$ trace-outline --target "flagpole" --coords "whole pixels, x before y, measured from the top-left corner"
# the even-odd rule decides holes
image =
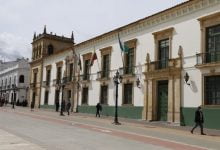
[[[98,58],[97,54],[96,53],[97,59],[98,67],[99,71],[101,71]],[[95,45],[94,47],[94,54],[95,52]]]
[[[121,56],[123,68],[124,70],[124,64],[123,51],[121,49]],[[119,36],[120,32],[118,32],[118,38],[119,42],[121,42],[120,39],[120,34]]]

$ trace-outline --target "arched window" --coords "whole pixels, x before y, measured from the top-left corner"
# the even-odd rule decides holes
[[[47,50],[48,55],[54,54],[53,53],[54,50],[53,45],[49,44],[51,45],[48,45],[48,52]]]
[[[24,83],[24,75],[20,75],[19,79],[19,83]]]

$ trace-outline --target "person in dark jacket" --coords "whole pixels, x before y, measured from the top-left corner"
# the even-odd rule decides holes
[[[65,116],[63,113],[65,109],[65,100],[62,100],[61,103],[61,107],[60,116]]]
[[[71,103],[69,99],[67,102],[66,109],[69,116],[70,113]]]
[[[102,107],[100,103],[97,103],[96,108],[96,117],[99,116],[100,118],[100,111],[102,111]]]
[[[205,135],[205,132],[204,134],[203,129],[204,117],[201,106],[199,106],[196,111],[195,114],[195,121],[194,119],[195,123],[195,126],[192,128],[191,133],[193,134],[194,129],[198,127],[199,126],[200,126],[201,134],[201,135]]]
[[[55,106],[56,104],[56,112],[60,111],[59,110],[60,104],[59,103],[59,99],[56,99]]]
[[[31,105],[31,111],[35,110],[34,109],[35,103],[36,102],[32,100]]]

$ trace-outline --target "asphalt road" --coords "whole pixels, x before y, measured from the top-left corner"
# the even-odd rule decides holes
[[[19,140],[21,145],[28,145],[34,150],[48,149],[49,150],[122,150],[148,150],[185,149],[183,150],[192,149],[198,150],[207,149],[220,149],[220,139],[217,137],[209,137],[205,138],[180,131],[173,131],[173,133],[166,129],[162,129],[151,127],[144,127],[127,124],[123,124],[120,126],[116,126],[107,120],[101,119],[81,117],[79,116],[70,116],[60,117],[57,113],[40,111],[30,112],[29,110],[21,109],[12,110],[9,108],[0,108],[0,132],[0,140],[0,150],[6,149],[15,150],[24,150],[24,148],[19,146]],[[15,145],[13,140],[17,140]],[[5,142],[1,143],[2,139]]]

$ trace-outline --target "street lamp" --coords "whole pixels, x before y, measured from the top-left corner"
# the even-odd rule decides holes
[[[13,106],[15,105],[16,97],[15,97],[17,86],[16,88],[16,84],[12,84],[12,88],[14,93],[13,92],[13,96],[12,109],[16,108]]]
[[[120,123],[118,121],[118,83],[119,85],[122,81],[122,76],[120,76],[118,70],[117,71],[114,77],[113,78],[114,84],[115,82],[116,90],[116,96],[115,109],[115,113],[114,124],[116,125],[120,125]]]
[[[61,104],[61,108],[60,115],[63,116],[64,114],[63,115],[64,107],[66,106],[63,105],[64,101],[63,96],[64,98],[63,94],[64,96],[64,90],[66,82],[66,78],[67,79],[65,75],[62,80],[61,86],[62,90]]]

